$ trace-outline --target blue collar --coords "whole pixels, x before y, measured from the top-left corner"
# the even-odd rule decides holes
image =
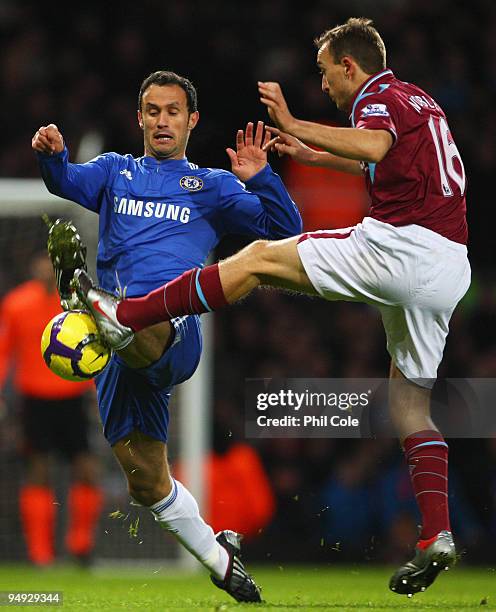
[[[136,159],[137,163],[142,165],[147,168],[154,169],[158,171],[163,170],[165,171],[177,169],[190,169],[189,162],[187,158],[177,159],[166,159],[160,160],[153,157],[147,156],[143,156]]]

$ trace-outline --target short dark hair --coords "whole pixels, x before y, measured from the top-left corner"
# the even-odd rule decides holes
[[[138,110],[141,110],[143,96],[146,90],[152,85],[164,86],[169,85],[178,85],[183,89],[186,95],[188,109],[190,114],[197,111],[197,91],[190,80],[171,71],[160,70],[152,73],[147,77],[145,78],[140,87],[138,101]]]
[[[314,42],[319,49],[327,43],[335,64],[339,63],[344,56],[348,55],[354,58],[362,70],[369,75],[385,69],[386,65],[386,49],[383,41],[371,19],[361,17],[359,18],[350,18],[344,23],[322,33]]]

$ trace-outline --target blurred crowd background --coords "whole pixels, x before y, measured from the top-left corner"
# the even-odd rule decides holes
[[[289,2],[282,0],[242,2],[212,1],[72,3],[68,5],[0,0],[0,81],[2,92],[4,146],[0,150],[0,177],[26,178],[40,176],[29,142],[37,127],[54,121],[64,134],[72,159],[83,159],[87,147],[142,155],[141,133],[136,124],[137,93],[142,79],[155,69],[171,69],[190,78],[197,87],[201,120],[191,139],[187,157],[198,165],[229,168],[225,148],[233,144],[236,131],[250,120],[267,119],[257,95],[256,80],[279,80],[294,114],[302,118],[347,125],[347,117],[337,111],[321,91],[312,40],[324,30],[355,15],[372,16],[387,45],[389,67],[403,80],[414,82],[431,94],[444,108],[468,175],[468,209],[473,285],[454,317],[440,374],[444,377],[496,377],[496,290],[493,271],[495,210],[491,195],[495,164],[496,112],[493,102],[496,85],[496,4],[490,1],[366,0]],[[280,439],[251,442],[263,464],[275,502],[264,520],[265,526],[248,541],[249,554],[260,559],[397,561],[416,540],[418,518],[406,468],[397,442],[392,439],[355,441]],[[214,450],[220,458],[244,441],[244,379],[250,377],[386,377],[388,360],[379,314],[367,306],[322,301],[261,290],[237,307],[215,316],[215,397]],[[453,527],[469,562],[488,560],[496,542],[496,439],[450,439]],[[26,221],[27,240],[12,242],[11,221],[0,218],[0,296],[27,277],[29,255],[43,245],[44,234],[38,220]],[[311,198],[304,203],[306,230],[325,220],[332,226],[332,212],[313,215]],[[277,157],[271,161],[299,200],[290,163]],[[221,243],[215,257],[225,256],[243,246],[247,240],[234,237]],[[15,465],[15,435],[0,451]],[[324,195],[328,206],[339,205],[339,191],[330,186]]]

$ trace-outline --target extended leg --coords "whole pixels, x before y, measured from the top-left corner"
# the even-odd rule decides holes
[[[54,270],[62,307],[66,310],[84,308],[84,304],[80,301],[73,288],[73,277],[76,269],[86,270],[86,254],[87,250],[76,228],[72,222],[59,219],[52,223],[45,214],[44,218],[49,228],[47,248]],[[164,322],[133,336],[126,334],[120,338],[123,346],[117,348],[122,359],[132,368],[143,368],[158,360],[166,349],[171,340],[172,330],[170,323]]]
[[[298,236],[280,241],[256,241],[235,255],[217,264],[201,269],[190,270],[172,281],[143,297],[120,300],[93,286],[91,279],[82,271],[76,272],[76,286],[79,294],[94,316],[103,337],[113,348],[120,348],[122,338],[132,339],[133,332],[139,332],[162,321],[167,321],[175,317],[188,314],[198,314],[218,309],[245,296],[256,287],[263,284],[275,287],[286,288],[312,294],[317,294],[305,272],[297,251]]]
[[[219,263],[219,274],[223,292],[227,302],[232,303],[244,297],[260,284],[280,288],[286,288],[306,293],[317,294],[307,276],[297,251],[298,236],[287,239],[278,241],[257,241],[251,244],[233,256]]]

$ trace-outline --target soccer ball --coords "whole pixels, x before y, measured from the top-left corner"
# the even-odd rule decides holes
[[[71,381],[84,381],[92,378],[101,372],[106,366],[112,353],[101,343],[95,322],[88,312],[82,311],[66,311],[55,316],[47,325],[42,335],[41,342],[41,350],[44,361],[51,370],[61,378]]]

